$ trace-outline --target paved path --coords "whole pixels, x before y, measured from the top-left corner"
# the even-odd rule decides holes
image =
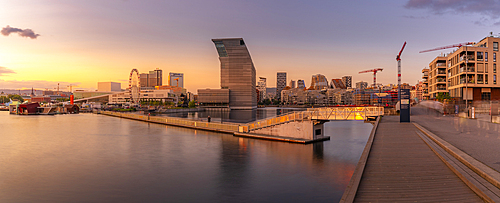
[[[391,116],[387,116],[382,118],[375,136],[373,143],[360,184],[355,197],[355,202],[483,202],[480,198],[457,177],[433,152],[416,133],[417,129],[412,123],[399,123],[399,117]]]
[[[422,107],[417,106],[412,108],[411,121],[421,125],[433,133],[466,153],[481,162],[499,172],[500,172],[500,124],[492,123],[478,120],[461,118],[452,116],[444,116]]]

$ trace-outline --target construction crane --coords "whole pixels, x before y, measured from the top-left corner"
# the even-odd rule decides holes
[[[66,86],[70,88],[70,92],[72,93],[72,87],[76,87],[79,85],[68,84],[70,85]]]
[[[376,85],[376,74],[378,71],[382,71],[384,69],[380,68],[374,68],[376,69],[372,69],[359,72],[359,74],[364,73],[373,72],[373,87],[377,86]]]
[[[439,47],[432,49],[420,51],[419,53],[423,53],[428,52],[439,50],[451,48],[459,47],[467,45],[472,45],[476,43],[472,42],[465,42],[467,43],[462,43],[456,44],[440,47]]]
[[[173,79],[177,82],[176,87],[178,87],[179,78],[178,78]]]

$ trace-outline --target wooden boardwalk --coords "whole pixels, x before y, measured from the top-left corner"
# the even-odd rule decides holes
[[[415,132],[419,130],[411,123],[399,123],[399,117],[383,117],[379,125],[374,137],[372,146],[354,198],[354,202],[483,202],[465,183],[461,181],[425,143]]]

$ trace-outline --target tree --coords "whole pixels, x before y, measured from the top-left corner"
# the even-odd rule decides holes
[[[8,103],[10,101],[9,98],[8,98],[5,96],[0,96],[0,103]]]
[[[442,102],[446,99],[451,99],[451,97],[450,97],[448,92],[444,93],[443,92],[439,92],[437,96],[436,97],[437,100],[441,102]]]
[[[7,96],[9,97],[8,98],[13,100],[17,100],[21,102],[24,102],[24,100],[20,95],[16,95],[12,94]]]
[[[193,100],[194,101],[190,101],[188,105],[189,108],[194,108],[195,106],[195,101]]]

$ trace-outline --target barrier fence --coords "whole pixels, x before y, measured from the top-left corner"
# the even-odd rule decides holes
[[[308,108],[307,111],[295,112],[271,118],[259,120],[254,122],[248,123],[248,130],[250,131],[259,129],[271,126],[293,121],[314,120],[366,120],[368,117],[384,115],[384,107],[327,107],[323,108]]]
[[[213,130],[218,130],[231,131],[238,132],[241,126],[237,124],[223,123],[214,123],[202,121],[198,121],[186,119],[169,117],[161,117],[142,115],[114,112],[106,111],[102,111],[101,114],[110,115],[120,117],[153,122],[181,126],[197,128],[205,128]]]
[[[284,123],[293,121],[316,120],[367,120],[368,117],[372,117],[384,115],[384,107],[329,107],[325,108],[310,108],[306,111],[292,112],[274,117],[256,121],[245,124],[215,123],[170,117],[161,117],[141,115],[136,114],[102,111],[101,114],[110,115],[120,117],[153,122],[174,125],[196,128],[202,128],[212,130],[219,130],[237,132],[246,132]]]

